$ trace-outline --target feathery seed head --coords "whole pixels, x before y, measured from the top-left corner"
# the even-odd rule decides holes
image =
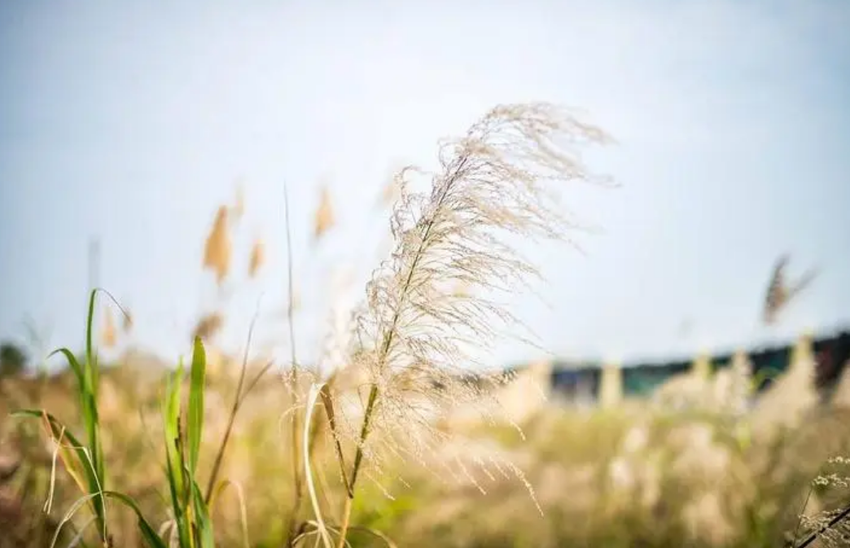
[[[400,196],[390,220],[394,244],[390,257],[375,272],[367,287],[367,303],[358,319],[357,338],[362,344],[358,365],[364,369],[371,390],[366,405],[366,429],[348,433],[361,444],[365,459],[380,466],[380,455],[370,444],[395,447],[415,456],[435,451],[447,434],[436,429],[434,419],[461,406],[478,405],[486,419],[492,414],[493,391],[508,380],[502,375],[466,375],[464,370],[477,362],[468,348],[487,348],[497,339],[499,327],[519,325],[512,314],[486,293],[509,291],[539,271],[506,242],[506,234],[529,239],[562,237],[571,224],[559,207],[556,194],[545,182],[577,180],[607,182],[605,178],[590,177],[573,146],[592,143],[601,144],[612,141],[602,130],[579,121],[566,111],[547,103],[498,106],[470,128],[463,138],[443,144],[440,151],[440,172],[430,175],[431,191],[417,193],[409,191],[409,176],[418,170],[406,168],[397,175]],[[455,291],[459,284],[469,291]]]

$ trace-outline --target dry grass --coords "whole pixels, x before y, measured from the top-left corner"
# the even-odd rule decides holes
[[[319,205],[314,216],[314,220],[313,235],[315,240],[321,239],[323,235],[333,227],[335,223],[335,219],[332,205],[330,192],[327,186],[323,186],[320,192],[320,200]]]
[[[228,210],[226,206],[221,206],[218,211],[214,222],[205,244],[203,262],[203,267],[212,270],[216,277],[217,282],[220,286],[228,274],[231,261],[231,243],[228,226]]]
[[[745,447],[734,442],[723,414],[699,416],[665,413],[648,406],[636,406],[588,413],[548,406],[522,425],[528,439],[523,443],[508,423],[457,432],[468,440],[461,447],[445,445],[424,468],[413,468],[398,460],[386,465],[380,483],[364,482],[353,510],[352,523],[380,531],[401,546],[559,546],[665,547],[680,546],[779,547],[795,528],[813,479],[823,475],[831,485],[817,486],[797,538],[825,521],[848,500],[848,492],[836,478],[847,476],[844,464],[821,464],[837,454],[850,454],[850,415],[836,411],[813,416],[805,429],[785,432],[773,440],[759,440]],[[239,482],[245,494],[249,536],[254,546],[279,546],[283,537],[281,503],[293,495],[286,438],[279,435],[279,417],[291,405],[274,379],[263,380],[246,403],[234,430],[220,476]],[[141,382],[130,369],[106,368],[103,376],[116,392],[116,405],[103,406],[102,418],[108,468],[117,472],[112,481],[134,495],[151,518],[165,520],[159,496],[165,484],[158,477],[158,453],[149,444],[160,436],[155,418],[158,385]],[[42,513],[50,467],[50,450],[29,426],[20,431],[8,419],[2,422],[1,454],[20,446],[27,464],[2,489],[6,502],[12,501],[25,518],[14,521],[15,530],[28,526],[30,546],[45,546],[50,535],[38,540],[37,528],[50,526]],[[468,479],[451,477],[438,461],[451,462],[459,450],[472,457],[472,449],[518,463],[534,489],[546,517],[540,517],[523,486],[497,473],[492,480],[480,471],[473,472],[489,493],[483,497]],[[234,386],[219,384],[208,387],[206,429],[200,468],[205,474],[223,431]],[[219,546],[242,546],[239,503],[232,492],[215,511]],[[322,510],[332,517],[334,501],[345,495],[336,478],[333,448],[322,444],[313,459],[332,486]],[[76,415],[74,398],[61,378],[52,379],[41,403],[67,419]],[[133,521],[116,509],[113,529],[117,546],[141,546]],[[73,485],[58,473],[52,520],[76,498]],[[26,406],[24,385],[34,382],[5,380],[2,387],[19,395],[13,400],[2,399],[5,405]],[[352,531],[350,539],[356,546],[383,546],[366,533]],[[239,365],[235,358],[225,358],[230,367]],[[147,429],[139,419],[139,409],[146,418]]]
[[[265,262],[265,248],[263,240],[258,238],[254,243],[251,250],[248,273],[249,278],[253,278],[256,277],[259,271]]]
[[[501,373],[468,374],[477,354],[505,335],[521,337],[524,326],[499,302],[506,292],[521,289],[538,270],[511,246],[512,240],[565,239],[578,224],[562,215],[555,184],[576,181],[608,184],[585,168],[577,149],[612,141],[604,132],[564,110],[543,103],[496,107],[458,139],[443,144],[436,173],[404,168],[381,196],[384,201],[397,197],[391,220],[393,241],[389,257],[374,273],[359,309],[342,300],[332,311],[321,359],[313,369],[299,363],[294,342],[295,293],[290,248],[288,306],[291,359],[284,365],[286,385],[263,375],[271,365],[249,359],[250,335],[242,358],[224,355],[213,343],[224,322],[223,304],[199,320],[193,334],[198,338],[187,378],[171,374],[163,406],[160,376],[122,362],[104,369],[87,350],[84,375],[64,373],[45,379],[3,379],[0,403],[0,470],[15,469],[0,478],[0,527],[13,532],[0,540],[33,547],[48,545],[63,512],[80,500],[78,482],[62,471],[85,470],[85,459],[69,460],[66,436],[84,427],[97,470],[83,490],[98,526],[82,511],[70,516],[59,545],[81,541],[117,546],[277,546],[316,542],[328,546],[450,546],[779,547],[788,533],[800,539],[828,525],[825,545],[840,546],[846,532],[834,513],[847,503],[847,478],[836,470],[847,462],[827,458],[850,453],[850,421],[812,405],[805,374],[792,372],[777,406],[796,409],[797,420],[757,437],[752,430],[778,413],[745,410],[746,363],[739,355],[726,376],[700,371],[673,398],[688,405],[688,412],[672,412],[666,403],[626,402],[587,412],[542,405],[525,410],[519,423],[504,414],[503,401],[522,401],[533,386]],[[246,213],[241,186],[234,206],[220,206],[205,246],[202,268],[212,270],[220,287],[232,266],[231,231]],[[31,424],[7,418],[9,410],[42,406],[66,422],[50,423],[46,441]],[[313,226],[314,243],[327,236],[335,222],[329,189],[323,187]],[[265,262],[264,242],[256,240],[251,250],[247,278],[255,278]],[[105,502],[104,483],[132,501],[131,509]],[[117,336],[110,312],[105,313],[101,345],[114,345]],[[206,377],[207,356],[218,368],[237,374]],[[414,191],[415,175],[425,176],[425,191]],[[40,511],[49,492],[52,503],[49,516]],[[800,519],[806,493],[811,504]]]

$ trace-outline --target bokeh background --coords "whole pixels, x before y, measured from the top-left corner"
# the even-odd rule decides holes
[[[527,430],[528,441],[458,418],[458,426],[489,450],[514,452],[545,510],[541,518],[521,483],[479,497],[460,481],[441,487],[414,473],[405,495],[367,497],[354,516],[408,546],[778,546],[794,528],[812,482],[850,440],[840,391],[850,316],[850,215],[850,108],[850,4],[834,0],[758,2],[713,1],[329,2],[185,2],[174,4],[4,2],[0,7],[0,335],[4,343],[2,459],[24,465],[3,486],[3,513],[27,516],[25,539],[42,546],[63,507],[41,514],[51,453],[4,418],[9,410],[36,401],[74,421],[74,397],[60,359],[43,359],[57,345],[82,350],[89,287],[107,288],[133,317],[126,327],[116,309],[98,308],[97,329],[104,363],[111,364],[103,428],[138,420],[136,409],[157,400],[159,375],[191,350],[191,337],[204,317],[221,320],[208,339],[224,417],[251,319],[256,314],[255,361],[288,359],[288,281],[293,281],[296,342],[304,364],[321,359],[331,309],[361,301],[369,274],[387,254],[393,171],[409,163],[434,169],[439,139],[459,134],[496,104],[542,100],[579,108],[618,142],[585,154],[592,170],[613,176],[617,189],[575,184],[561,189],[564,205],[586,229],[570,234],[581,248],[546,243],[521,245],[546,277],[510,304],[534,332],[539,349],[511,341],[481,351],[481,360],[495,368],[516,367],[522,379],[501,399]],[[244,413],[228,469],[246,488],[251,536],[257,546],[279,545],[287,490],[286,464],[264,456],[282,451],[276,423],[289,404],[279,382],[270,378]],[[121,430],[111,454],[125,484],[145,498],[151,458],[141,424]],[[222,284],[205,264],[205,245],[220,207],[229,213],[230,266]],[[832,483],[809,512],[839,508],[849,497]],[[227,510],[220,529],[223,543],[239,542],[238,512]],[[763,321],[772,283],[789,291],[771,322]],[[733,370],[758,389],[734,407]],[[533,403],[523,378],[543,387],[550,403]],[[284,192],[288,194],[291,249],[287,248]],[[792,257],[776,281],[776,260]],[[794,282],[810,274],[807,285],[794,293]],[[766,349],[779,349],[769,360],[755,356]],[[759,377],[770,370],[785,383]]]

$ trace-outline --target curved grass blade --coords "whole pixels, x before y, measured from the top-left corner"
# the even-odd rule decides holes
[[[136,514],[139,529],[148,545],[152,548],[167,548],[166,544],[156,532],[150,524],[144,517],[140,509],[133,499],[128,496],[118,492],[110,491],[103,493],[108,497],[113,498],[121,502],[131,509]]]
[[[60,457],[65,465],[67,471],[83,493],[93,496],[92,505],[95,515],[98,519],[99,530],[103,532],[103,525],[105,521],[105,513],[101,514],[103,510],[103,498],[98,496],[101,492],[101,483],[96,475],[94,464],[86,446],[81,443],[60,421],[46,411],[26,409],[13,412],[10,416],[17,417],[27,417],[43,419],[53,441],[58,445]],[[69,444],[61,443],[61,438],[67,438]],[[71,449],[76,459],[72,458]],[[100,515],[103,515],[103,521],[101,521]],[[85,476],[85,482],[81,479]]]
[[[51,546],[51,548],[55,546],[64,525],[68,523],[84,504],[97,497],[101,494],[106,497],[115,499],[129,507],[136,515],[138,521],[138,525],[144,539],[151,548],[168,548],[166,544],[156,533],[149,523],[144,517],[140,509],[133,499],[122,493],[111,491],[104,491],[101,493],[94,493],[88,494],[78,499],[71,507],[57,526]]]

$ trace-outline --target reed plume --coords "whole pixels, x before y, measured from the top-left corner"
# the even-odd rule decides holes
[[[265,262],[265,247],[262,239],[258,238],[252,247],[250,258],[248,274],[250,278],[254,278],[258,273]]]
[[[203,267],[211,269],[215,273],[217,282],[220,286],[227,274],[229,269],[231,257],[231,246],[230,237],[228,231],[228,208],[220,205],[213,226],[206,240],[203,262]]]
[[[192,339],[199,338],[208,343],[216,336],[223,326],[224,318],[220,312],[212,312],[200,318],[192,333]]]
[[[314,240],[318,241],[335,224],[335,220],[330,193],[326,186],[321,189],[320,202],[314,217]]]
[[[572,224],[561,211],[555,190],[544,185],[548,181],[586,180],[604,183],[608,179],[589,175],[575,147],[587,144],[604,144],[611,140],[600,128],[581,122],[572,113],[547,103],[497,106],[470,128],[464,137],[442,144],[439,155],[440,171],[431,175],[431,192],[416,193],[409,191],[410,175],[418,170],[406,167],[396,177],[401,192],[390,222],[395,246],[389,259],[380,265],[367,286],[367,301],[358,319],[357,338],[363,344],[357,356],[368,380],[368,395],[359,428],[347,434],[354,436],[356,451],[347,486],[351,498],[365,458],[380,467],[380,455],[369,446],[375,431],[385,434],[396,454],[403,453],[419,460],[445,435],[434,427],[434,414],[447,413],[455,407],[482,402],[493,387],[506,379],[503,375],[470,375],[463,371],[476,361],[468,348],[489,348],[504,327],[517,327],[518,321],[501,303],[486,295],[509,291],[539,271],[507,241],[506,235],[528,239],[561,238]],[[459,285],[470,289],[466,292],[453,291]],[[342,542],[347,518],[343,519]]]

